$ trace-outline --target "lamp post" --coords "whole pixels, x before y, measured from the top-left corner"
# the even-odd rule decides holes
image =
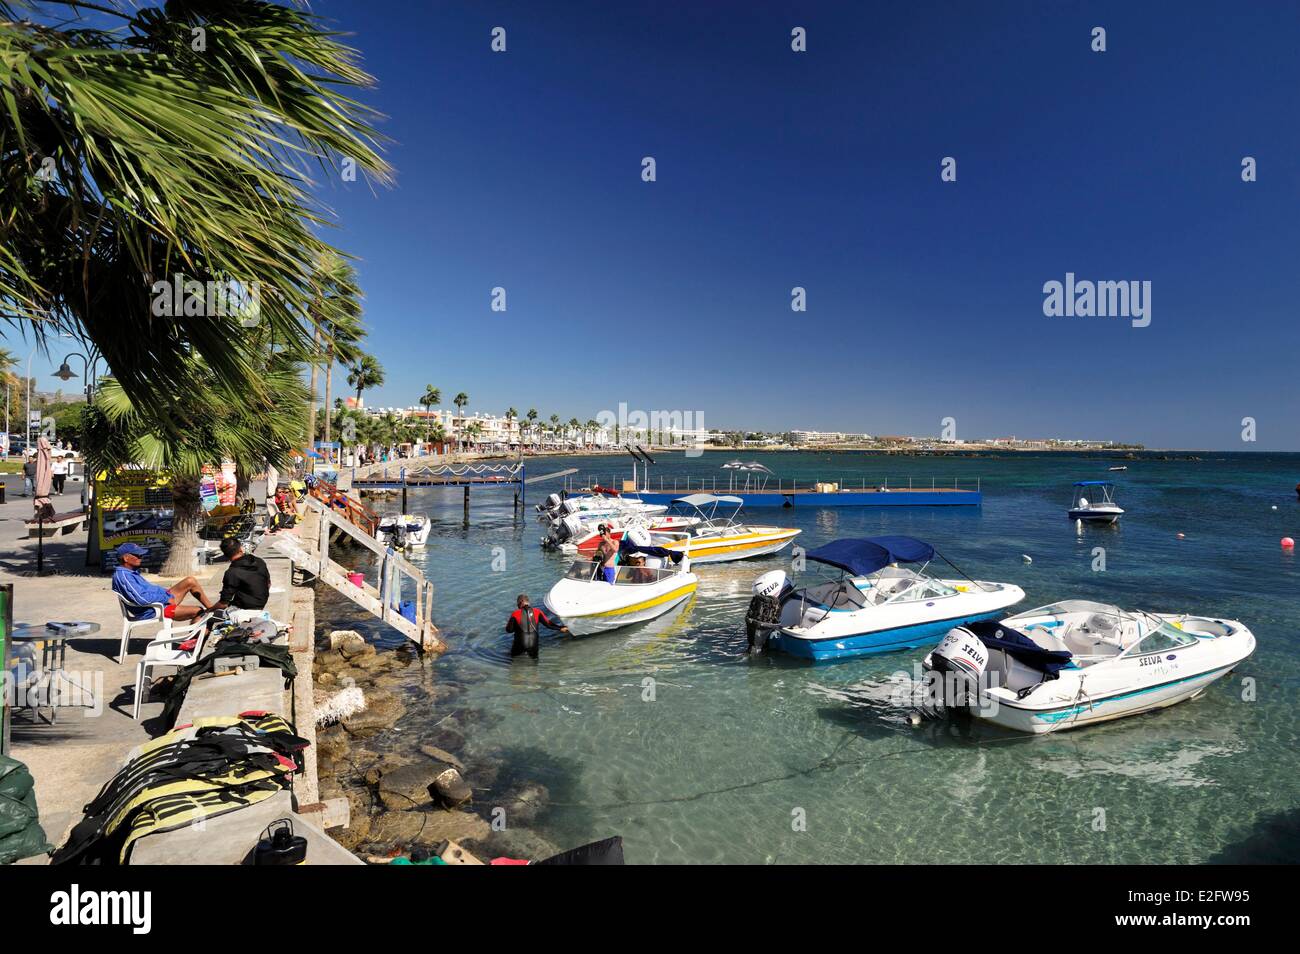
[[[52,375],[66,382],[77,376],[67,362],[72,358],[80,358],[83,363],[83,375],[85,379],[84,393],[88,407],[93,401],[95,385],[99,375],[98,368],[101,356],[97,348],[91,346],[86,353],[72,352],[64,358],[59,369]],[[92,475],[86,471],[83,464],[83,475],[85,487],[85,504],[91,516],[91,528],[89,532],[86,560],[86,566],[92,565],[99,559],[99,547],[97,511]]]

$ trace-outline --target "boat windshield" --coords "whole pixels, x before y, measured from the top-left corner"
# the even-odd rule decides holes
[[[868,577],[855,579],[853,583],[874,603],[889,602],[905,602],[953,596],[957,591],[943,582],[911,569],[897,566],[890,566]]]
[[[1148,633],[1135,644],[1126,651],[1126,655],[1142,655],[1167,651],[1185,647],[1196,643],[1196,638],[1165,621],[1156,629]]]
[[[656,583],[677,573],[676,567],[662,567],[623,565],[616,568],[615,585],[643,585]],[[605,581],[600,572],[600,564],[594,560],[578,560],[571,564],[565,575],[565,579],[583,581]]]

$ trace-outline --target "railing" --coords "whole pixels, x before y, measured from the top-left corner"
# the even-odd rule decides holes
[[[348,521],[371,537],[375,535],[379,521],[378,514],[353,497],[338,490],[336,486],[320,478],[316,478],[313,486],[308,490],[309,497],[319,500],[331,513],[341,513]]]
[[[296,564],[426,649],[441,650],[444,646],[432,621],[433,584],[425,578],[422,572],[396,551],[381,543],[317,498],[309,495],[306,500],[309,509],[319,516],[316,541],[309,541],[288,535],[278,536],[275,542]],[[329,552],[331,527],[339,529],[379,558],[374,569],[375,579],[373,583],[363,577],[360,584],[353,582],[352,571],[333,561]],[[399,607],[408,581],[411,587],[415,614],[414,620],[402,615]]]
[[[649,492],[681,494],[700,492],[717,494],[736,493],[785,493],[812,492],[818,483],[837,483],[839,492],[863,492],[885,490],[938,491],[962,490],[980,492],[982,478],[915,478],[883,477],[878,480],[865,477],[849,478],[843,477],[839,480],[769,480],[761,485],[714,476],[699,478],[657,475],[637,489]],[[575,493],[594,486],[606,486],[621,490],[624,478],[615,476],[607,478],[592,475],[586,478],[565,478],[565,492]]]

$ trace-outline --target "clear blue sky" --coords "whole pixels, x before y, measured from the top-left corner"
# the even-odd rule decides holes
[[[705,426],[938,434],[941,417],[956,417],[958,437],[1004,435],[1118,438],[1167,447],[1300,449],[1296,285],[1300,213],[1300,6],[1184,3],[429,3],[317,0],[312,7],[352,36],[380,87],[365,98],[385,113],[397,186],[374,193],[362,182],[323,189],[342,221],[336,243],[359,258],[371,346],[389,380],[367,403],[411,405],[430,382],[449,400],[463,389],[473,410],[499,412],[510,406],[585,420],[616,406],[702,412]],[[1070,271],[1082,279],[1152,281],[1152,325],[1138,330],[1122,319],[1044,317],[1042,284]],[[1240,442],[1241,418],[1258,419],[1258,444]],[[791,27],[807,27],[808,53],[790,51]],[[790,311],[792,286],[807,287],[808,313]],[[1258,182],[1241,182],[1242,156],[1258,159]],[[957,158],[957,183],[939,181],[943,156]],[[508,312],[489,310],[491,288],[507,288]],[[489,51],[492,27],[507,29],[508,52]],[[658,182],[641,182],[641,157],[656,157]],[[1107,53],[1091,52],[1092,27],[1107,29]]]

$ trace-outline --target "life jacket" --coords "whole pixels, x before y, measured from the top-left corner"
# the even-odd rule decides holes
[[[74,827],[66,843],[53,854],[51,864],[127,864],[134,843],[147,835],[177,829],[260,802],[289,787],[307,741],[294,734],[290,725],[277,714],[248,712],[238,716],[209,718],[177,729],[140,746],[135,754],[84,809],[84,819]]]

